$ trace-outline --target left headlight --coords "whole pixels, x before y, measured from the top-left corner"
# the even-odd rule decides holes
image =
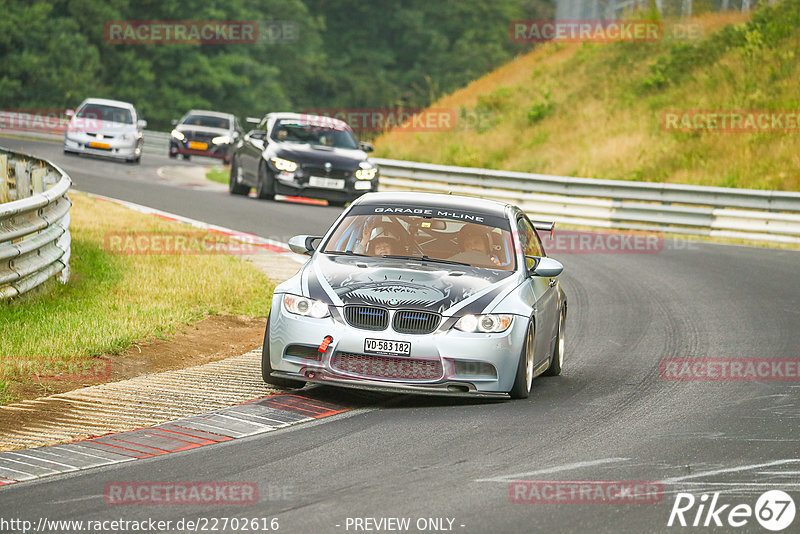
[[[216,145],[221,144],[227,144],[231,143],[232,139],[231,137],[227,135],[222,135],[224,136],[220,136],[212,138],[211,142]]]
[[[494,333],[506,331],[512,322],[513,316],[506,314],[486,314],[484,315],[466,315],[460,318],[454,326],[457,329],[466,332]]]
[[[185,135],[181,132],[174,128],[171,132],[171,136],[176,139],[181,140],[185,140]]]
[[[323,318],[329,315],[328,305],[321,301],[291,294],[285,294],[283,300],[284,308],[289,312],[294,314],[316,318]]]

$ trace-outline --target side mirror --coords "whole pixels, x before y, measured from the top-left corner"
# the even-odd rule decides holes
[[[289,239],[288,244],[292,251],[298,254],[312,255],[315,249],[315,245],[314,241],[320,240],[323,238],[319,236],[299,235]]]
[[[179,124],[179,120],[177,119],[173,119],[171,122],[171,123],[173,126],[177,126]]]
[[[362,141],[363,142],[359,142],[359,147],[362,151],[367,152],[372,152],[374,149],[372,144],[371,143]]]
[[[71,109],[67,109],[65,112],[65,114],[67,117],[71,117],[75,116],[75,111]]]
[[[260,140],[264,140],[266,136],[266,132],[265,132],[261,130],[252,130],[246,135],[248,135],[250,139]]]
[[[147,121],[145,120],[138,120],[137,123],[137,127],[143,129],[147,127]]]
[[[259,124],[261,121],[261,119],[252,117],[247,117],[246,120],[247,123],[254,124]]]
[[[563,264],[551,258],[544,257],[538,258],[530,256],[525,257],[537,260],[535,266],[531,269],[529,271],[531,275],[549,278],[555,277],[561,274],[564,268]]]

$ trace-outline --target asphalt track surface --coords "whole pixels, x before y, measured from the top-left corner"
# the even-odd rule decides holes
[[[564,254],[556,257],[567,266],[561,280],[570,300],[564,373],[558,377],[536,379],[529,400],[493,402],[383,394],[366,403],[360,395],[327,387],[306,388],[307,395],[354,408],[349,412],[293,428],[165,456],[21,483],[0,489],[0,518],[103,520],[172,520],[206,518],[278,518],[281,533],[356,532],[355,518],[411,518],[409,530],[370,530],[374,532],[668,532],[676,530],[727,532],[768,532],[752,516],[737,530],[727,524],[727,514],[735,504],[754,505],[765,490],[782,489],[800,506],[800,381],[669,381],[659,374],[663,358],[705,357],[782,359],[800,357],[800,252],[666,240],[662,251],[636,254]],[[62,164],[80,190],[111,196],[268,237],[324,231],[340,211],[334,208],[250,199],[173,187],[154,180],[157,168],[176,161],[145,154],[141,166],[63,156],[58,145],[24,141],[25,150]],[[105,504],[104,485],[122,481],[244,481],[258,484],[261,502],[250,506],[125,506]],[[652,481],[662,483],[663,493],[658,503],[520,503],[509,500],[510,480],[560,481]],[[699,496],[719,492],[718,503],[730,505],[719,517],[724,525],[683,529],[667,525],[678,492]],[[419,518],[445,518],[442,528],[417,529]],[[20,140],[0,138],[0,146],[18,148]],[[684,514],[690,525],[699,509],[697,504]],[[784,532],[800,532],[799,516]]]

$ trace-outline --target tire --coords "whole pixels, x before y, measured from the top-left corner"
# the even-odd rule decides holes
[[[178,158],[177,157],[177,153],[169,152],[168,154],[169,158],[174,159]]]
[[[265,200],[274,200],[275,193],[274,190],[274,179],[269,179],[269,183],[267,183],[268,179],[266,168],[264,163],[262,162],[259,167],[256,188],[256,195],[258,199]]]
[[[270,376],[273,370],[270,361],[269,337],[270,327],[270,316],[268,316],[267,323],[262,351],[262,359],[261,364],[262,378],[265,383],[279,387],[292,389],[304,387],[305,383],[306,382]]]
[[[532,386],[534,366],[534,330],[533,321],[531,318],[528,325],[525,341],[521,350],[517,371],[514,383],[509,393],[512,399],[524,399],[529,397]]]
[[[235,159],[234,160],[231,166],[229,180],[229,192],[233,195],[246,195],[249,193],[250,187],[239,182],[237,178],[242,171],[241,167]]]
[[[191,159],[191,155],[189,154],[182,154],[182,159],[187,161]]]
[[[554,349],[550,365],[547,370],[542,374],[545,376],[557,376],[561,374],[562,369],[565,345],[564,331],[565,327],[565,315],[566,315],[564,306],[562,304],[559,320],[557,340]]]

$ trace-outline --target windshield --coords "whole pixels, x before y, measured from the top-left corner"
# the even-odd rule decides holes
[[[87,104],[80,109],[75,115],[80,118],[90,119],[107,122],[113,122],[125,124],[133,124],[132,114],[129,109],[106,105],[96,104]]]
[[[359,214],[346,216],[337,227],[322,251],[326,254],[357,254],[375,257],[406,257],[446,263],[464,264],[476,267],[510,271],[515,269],[516,265],[511,233],[504,218],[491,217],[495,225],[460,220],[444,217],[440,218],[420,215],[376,215]]]
[[[193,114],[188,116],[184,119],[183,124],[187,125],[205,127],[211,128],[228,129],[230,128],[230,121],[228,118],[222,117]]]
[[[277,121],[272,131],[272,139],[279,142],[290,142],[346,149],[358,149],[358,143],[349,128],[337,128],[330,122],[317,123],[306,120],[284,119]]]

